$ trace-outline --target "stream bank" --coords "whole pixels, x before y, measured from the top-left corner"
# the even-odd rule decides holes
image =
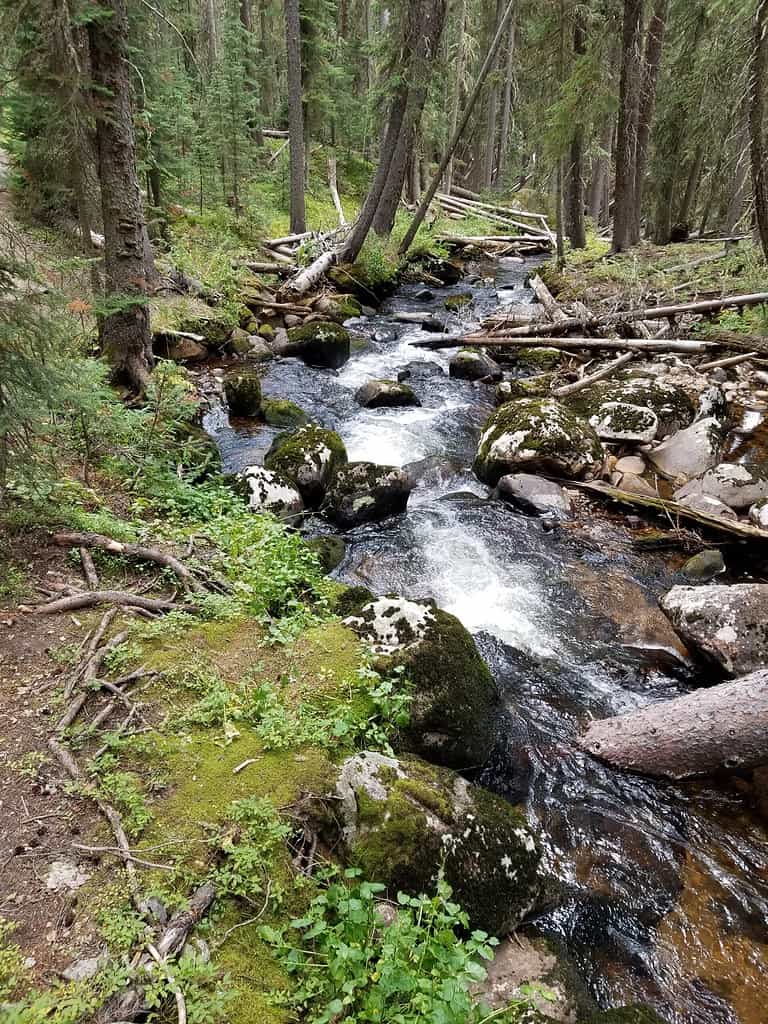
[[[447,376],[451,352],[426,352],[411,343],[427,336],[420,321],[446,315],[445,299],[470,292],[471,303],[450,314],[459,325],[473,323],[503,303],[529,303],[525,277],[531,265],[508,262],[445,288],[404,285],[376,314],[347,322],[353,338],[351,358],[338,370],[317,370],[292,357],[267,363],[260,378],[264,396],[296,402],[313,421],[338,432],[350,458],[405,468],[416,483],[405,513],[344,532],[345,557],[334,573],[342,582],[413,599],[431,599],[469,628],[496,680],[502,699],[499,743],[479,777],[483,784],[515,802],[523,801],[544,846],[548,896],[528,924],[561,944],[595,997],[605,1006],[639,1002],[655,1006],[669,1024],[756,1024],[763,1019],[760,997],[768,976],[768,857],[764,833],[738,783],[670,785],[613,772],[580,753],[572,741],[586,720],[636,708],[690,690],[697,668],[658,608],[658,598],[677,581],[684,556],[640,549],[632,524],[576,497],[576,518],[560,521],[528,517],[493,499],[471,471],[480,432],[495,403],[492,386]],[[203,424],[219,446],[226,471],[237,472],[261,463],[280,430],[253,421],[230,420],[212,375],[208,380],[213,402]],[[415,407],[364,409],[354,400],[357,389],[372,379],[394,379],[405,372],[421,404]],[[309,519],[308,534],[335,534],[328,525]]]

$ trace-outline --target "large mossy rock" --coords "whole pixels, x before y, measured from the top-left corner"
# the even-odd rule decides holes
[[[696,409],[691,399],[679,386],[649,377],[635,377],[626,375],[622,378],[597,382],[584,390],[564,399],[564,403],[574,412],[593,423],[598,423],[604,419],[611,406],[617,404],[648,409],[655,415],[657,422],[655,436],[658,440],[687,427],[693,422]]]
[[[386,673],[401,665],[414,688],[409,725],[402,730],[401,743],[404,748],[415,752],[436,763],[457,769],[476,767],[486,762],[495,744],[497,729],[498,692],[495,681],[469,633],[457,618],[428,602],[412,601],[402,597],[373,597],[361,588],[350,591],[340,607],[349,617],[345,619],[375,655],[377,668]]]
[[[413,406],[417,406],[421,404],[413,390],[408,384],[398,381],[383,379],[375,379],[367,382],[358,389],[355,396],[357,403],[366,408],[379,408]]]
[[[539,849],[523,814],[503,799],[469,783],[460,776],[415,758],[398,759],[375,753],[362,753],[348,759],[342,766],[336,788],[342,840],[348,861],[361,868],[366,878],[386,884],[393,899],[400,890],[412,894],[432,891],[441,866],[457,900],[468,914],[472,925],[495,935],[513,930],[530,910],[539,893]]]
[[[449,369],[450,377],[473,381],[489,378],[495,381],[501,380],[502,374],[501,367],[488,355],[476,349],[468,348],[463,348],[450,360]]]
[[[243,470],[239,477],[245,484],[249,506],[252,510],[260,512],[269,512],[283,519],[290,519],[300,514],[304,508],[302,497],[296,488],[284,477],[261,466],[250,466]]]
[[[376,521],[405,511],[409,497],[414,485],[407,472],[398,467],[378,465],[370,462],[358,462],[348,464],[337,472],[328,490],[324,509],[326,516],[343,529],[350,529],[367,522]]]
[[[230,413],[235,416],[254,417],[260,414],[262,397],[261,390],[261,381],[257,371],[247,367],[240,367],[229,370],[224,376],[223,387]]]
[[[351,264],[339,264],[328,271],[328,276],[338,287],[347,291],[352,291],[355,297],[362,303],[366,305],[379,302],[394,292],[398,282],[398,271],[395,265],[388,266],[383,264],[378,272],[374,273],[372,269],[361,262]]]
[[[309,418],[302,408],[291,401],[284,399],[264,398],[261,407],[261,414],[267,424],[284,429],[294,427],[304,426],[309,422]]]
[[[597,435],[591,426],[553,399],[525,399],[505,403],[494,412],[485,424],[479,443],[474,470],[479,479],[492,486],[496,485],[502,476],[517,472],[537,472],[570,478],[579,478],[600,464],[603,457],[603,450]]]
[[[327,489],[337,471],[347,463],[347,454],[343,442],[337,433],[314,425],[308,425],[291,432],[278,435],[265,458],[265,467],[283,476],[297,488],[308,507],[317,508],[321,504]]]
[[[288,344],[282,348],[281,354],[288,356],[297,356],[310,366],[332,369],[338,369],[346,363],[350,356],[351,339],[348,331],[335,322],[320,321],[307,323],[301,326],[290,329],[288,333]]]

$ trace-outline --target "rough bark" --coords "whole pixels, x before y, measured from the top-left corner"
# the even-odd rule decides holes
[[[487,102],[485,146],[483,158],[483,185],[486,190],[490,189],[493,185],[496,160],[499,99],[499,82],[494,69],[488,93]],[[497,0],[495,14],[490,35],[494,36],[503,15],[503,0]]]
[[[705,152],[703,144],[699,143],[696,148],[689,172],[685,192],[677,216],[677,224],[683,227],[689,228],[691,216],[695,208],[695,202],[701,177]]]
[[[726,213],[726,234],[730,235],[734,233],[745,212],[745,204],[750,166],[750,143],[746,114],[741,120],[735,143],[735,157],[731,185],[730,198]]]
[[[512,105],[514,86],[514,68],[516,29],[515,18],[509,22],[502,105],[502,118],[499,141],[497,168],[495,183],[496,189],[503,189],[509,148],[512,119]]]
[[[297,233],[306,231],[305,192],[305,158],[302,86],[301,35],[299,0],[284,0],[284,8],[286,40],[290,166],[290,221],[291,231]]]
[[[91,65],[91,100],[95,114],[98,165],[105,244],[105,270],[107,297],[113,310],[104,317],[101,327],[102,344],[110,360],[116,378],[140,392],[146,388],[153,361],[146,294],[146,231],[137,178],[131,92],[127,54],[128,25],[126,0],[110,0],[105,5],[111,16],[92,20],[88,27],[89,50]]]
[[[768,59],[768,0],[759,0],[754,22],[754,32],[750,68],[749,97],[749,119],[751,163],[756,223],[764,256],[768,260],[768,173],[766,169],[765,134],[765,95]]]
[[[609,206],[608,201],[609,179],[615,127],[615,117],[606,119],[600,138],[600,153],[593,159],[588,209],[588,213],[596,226],[603,227],[608,223]]]
[[[581,124],[577,123],[574,128],[568,159],[566,179],[565,214],[566,229],[572,248],[581,249],[586,248],[586,227],[584,213],[584,130]],[[574,53],[577,58],[586,52],[586,31],[583,14],[580,10],[575,13],[574,32]]]
[[[218,58],[218,39],[217,14],[214,0],[203,0],[201,14],[201,24],[202,48],[205,55],[206,70],[210,73]]]
[[[624,12],[623,16],[619,114],[616,149],[616,173],[614,207],[613,250],[619,252],[631,247],[634,239],[634,225],[636,221],[634,210],[636,197],[635,176],[641,76],[640,39],[644,4],[643,0],[624,0]]]
[[[768,670],[763,669],[734,681],[718,685],[615,718],[593,722],[579,741],[582,749],[617,768],[675,780],[714,772],[718,770],[755,767],[768,763]]]
[[[657,86],[663,48],[668,7],[668,0],[656,0],[648,27],[642,73],[639,104],[636,156],[633,240],[639,242],[641,235],[641,221],[651,126],[655,107]]]

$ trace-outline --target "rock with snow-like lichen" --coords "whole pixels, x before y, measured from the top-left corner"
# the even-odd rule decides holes
[[[312,425],[307,425],[291,432],[278,435],[265,458],[265,466],[288,480],[297,488],[308,508],[318,508],[336,472],[347,463],[346,449],[339,435],[333,431]]]
[[[661,379],[654,379],[649,376],[635,376],[626,372],[616,378],[598,382],[564,400],[566,405],[577,414],[591,421],[595,418],[599,421],[605,416],[605,407],[616,403],[646,409],[655,416],[657,425],[654,437],[660,439],[690,425],[694,418],[695,408],[693,401],[681,388]]]
[[[768,497],[768,477],[745,465],[732,463],[721,463],[688,483],[674,494],[675,500],[681,501],[695,495],[705,495],[716,499],[735,511],[745,511],[756,502]]]
[[[624,441],[638,443],[646,443],[655,439],[658,429],[658,419],[654,411],[646,407],[618,401],[603,403],[596,414],[590,417],[589,421],[600,439],[611,442]]]
[[[324,508],[326,516],[343,529],[349,529],[367,522],[376,521],[405,511],[409,497],[414,485],[407,472],[396,466],[384,466],[366,462],[350,463],[337,472],[328,491]]]
[[[349,861],[362,869],[366,878],[386,884],[393,899],[400,890],[410,894],[433,891],[441,867],[457,901],[469,915],[472,926],[497,935],[513,930],[534,905],[540,890],[539,868],[540,854],[533,834],[522,812],[498,796],[470,784],[460,776],[416,758],[395,758],[367,751],[348,759],[341,768],[335,792],[343,848]]]
[[[269,512],[281,518],[290,518],[302,512],[304,508],[304,503],[297,489],[284,477],[261,466],[249,466],[242,471],[240,477],[246,484],[249,507],[257,512]]]
[[[711,585],[696,587],[676,586],[661,599],[661,606],[677,631],[688,644],[716,662],[727,675],[736,676],[749,673],[765,666],[768,661],[768,584],[740,584],[724,586]]]

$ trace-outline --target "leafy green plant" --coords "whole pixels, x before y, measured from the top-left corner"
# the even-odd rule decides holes
[[[152,814],[149,810],[138,778],[135,773],[120,770],[118,757],[114,753],[108,752],[91,762],[89,766],[89,774],[94,781],[100,794],[117,808],[121,814],[126,832],[130,837],[136,837],[152,820]]]
[[[282,888],[275,884],[271,867],[278,852],[284,848],[285,842],[291,832],[291,826],[282,820],[276,808],[269,800],[261,798],[247,798],[235,802],[229,806],[227,818],[232,827],[219,845],[225,857],[224,862],[214,871],[213,880],[218,894],[238,897],[253,905],[259,900],[274,905],[282,900]]]
[[[23,956],[18,946],[9,939],[15,929],[15,924],[3,918],[0,918],[0,1000],[9,998],[21,984],[27,972],[24,967]]]

